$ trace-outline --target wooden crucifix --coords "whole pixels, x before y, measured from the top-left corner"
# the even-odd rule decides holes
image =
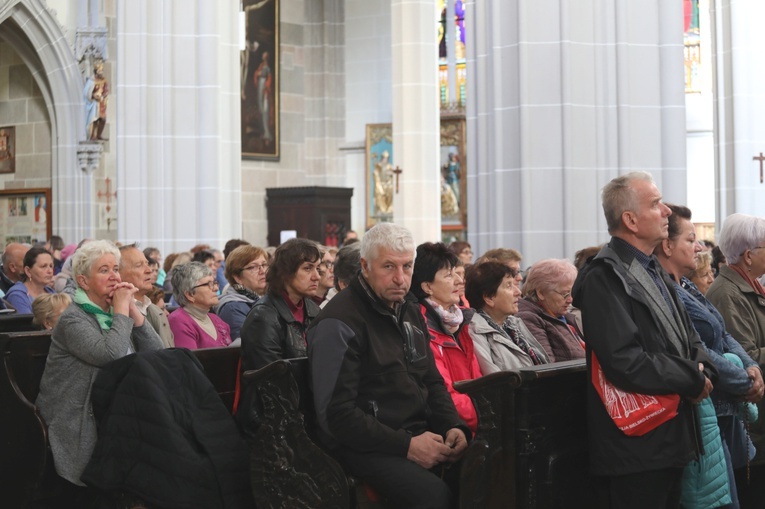
[[[395,174],[395,191],[397,195],[399,192],[399,178],[400,174],[404,171],[398,166],[395,166],[397,167],[391,171]]]
[[[760,165],[760,183],[763,183],[763,162],[765,161],[765,157],[761,151],[758,156],[753,157],[753,160],[758,161],[759,161]]]

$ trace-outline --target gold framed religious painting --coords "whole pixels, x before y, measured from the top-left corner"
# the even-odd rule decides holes
[[[366,205],[367,229],[380,222],[387,222],[393,220],[394,164],[394,159],[392,129],[392,124],[367,124],[366,129]]]
[[[240,56],[241,134],[242,158],[277,161],[280,157],[280,124],[279,83],[280,79],[279,50],[279,0],[242,0],[245,40],[242,42]]]
[[[0,127],[0,174],[15,172],[15,129],[14,125],[9,127]]]
[[[464,118],[442,118],[440,124],[440,158],[441,198],[441,212],[442,232],[456,240],[464,240],[465,230],[467,223],[467,206],[466,185],[467,181],[466,156],[466,134]]]
[[[50,209],[51,201],[51,188],[34,189],[0,190],[0,245],[4,246],[11,242],[16,242],[33,244],[37,242],[45,242],[52,236],[52,225]]]

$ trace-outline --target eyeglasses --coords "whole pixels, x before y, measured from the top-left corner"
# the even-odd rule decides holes
[[[332,269],[334,266],[335,265],[334,262],[326,261],[325,261],[319,264],[328,270]]]
[[[269,267],[269,263],[264,263],[260,264],[256,264],[250,265],[242,269],[248,271],[253,272],[266,272]]]
[[[206,286],[212,291],[215,291],[219,286],[219,284],[217,280],[213,280],[208,282],[207,283],[199,284],[193,287],[193,289],[195,289]]]
[[[561,292],[557,290],[553,290],[553,291],[561,296],[564,300],[569,298],[571,296],[571,292]]]

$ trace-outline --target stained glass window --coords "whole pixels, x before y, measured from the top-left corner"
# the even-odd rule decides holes
[[[684,42],[685,76],[685,93],[701,93],[700,74],[701,57],[700,44],[699,15],[699,0],[683,0],[684,6]]]
[[[466,41],[465,24],[465,11],[464,0],[436,0],[437,28],[437,37],[439,52],[439,92],[442,108],[461,109],[466,106],[466,70],[465,59],[466,55],[465,46]],[[453,24],[446,25],[449,10],[453,8]]]

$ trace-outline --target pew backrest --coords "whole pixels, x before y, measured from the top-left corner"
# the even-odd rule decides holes
[[[0,334],[5,333],[31,331],[39,331],[41,327],[33,323],[33,314],[23,314],[11,313],[9,314],[4,314],[0,315]]]

